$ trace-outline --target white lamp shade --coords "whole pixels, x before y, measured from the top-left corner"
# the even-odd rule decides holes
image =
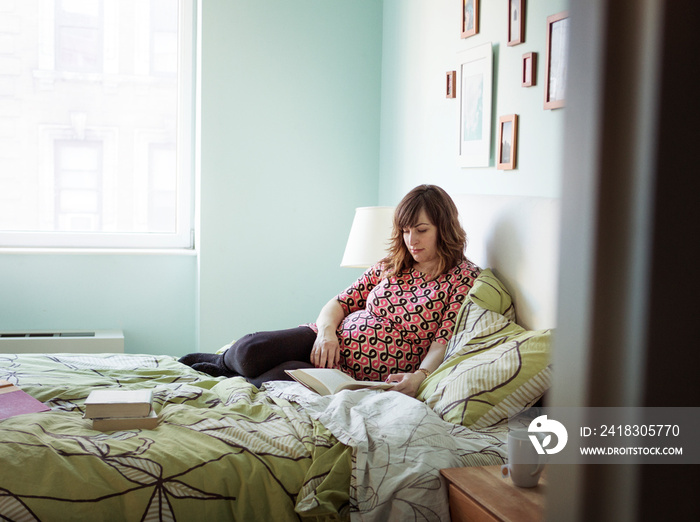
[[[356,209],[349,237],[346,246],[345,252],[341,262],[341,267],[350,267],[367,268],[384,258],[388,253],[393,224],[394,207],[360,207]]]

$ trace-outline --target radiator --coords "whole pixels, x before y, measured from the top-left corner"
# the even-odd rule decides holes
[[[71,330],[69,331],[39,331],[17,332],[0,332],[0,353],[124,353],[124,339],[123,332],[119,330]]]

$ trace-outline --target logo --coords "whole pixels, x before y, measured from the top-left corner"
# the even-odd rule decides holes
[[[527,431],[546,435],[541,442],[537,434],[530,434],[529,437],[533,444],[538,454],[555,454],[561,451],[567,443],[568,437],[567,431],[563,424],[555,420],[548,419],[546,415],[542,415],[535,418],[530,424]],[[552,441],[552,432],[556,437],[556,445],[551,448],[548,447]]]

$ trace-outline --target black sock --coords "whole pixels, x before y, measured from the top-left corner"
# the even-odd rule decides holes
[[[188,366],[192,366],[197,363],[205,363],[222,364],[223,358],[221,354],[209,353],[190,353],[180,358],[178,362],[179,362]]]
[[[198,363],[195,363],[191,366],[194,370],[208,374],[215,377],[223,376],[228,377],[234,377],[240,375],[225,367],[223,364],[217,364],[206,362],[202,362]]]

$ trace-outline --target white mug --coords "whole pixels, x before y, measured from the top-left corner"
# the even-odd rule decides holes
[[[540,476],[544,467],[544,458],[538,454],[529,438],[527,430],[513,430],[508,433],[507,441],[508,449],[508,464],[502,466],[501,470],[503,478],[510,476],[515,485],[521,487],[534,487],[538,484]]]

